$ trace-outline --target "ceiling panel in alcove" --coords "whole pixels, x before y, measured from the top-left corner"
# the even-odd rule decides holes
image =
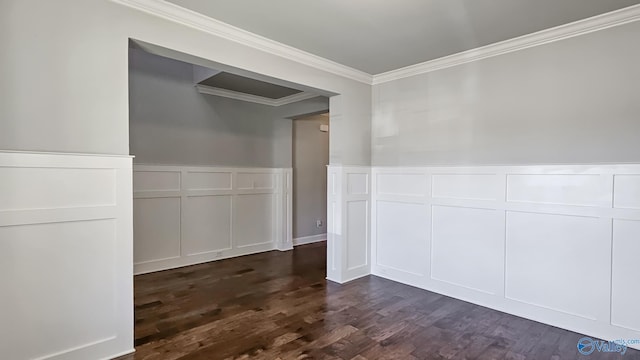
[[[221,72],[207,79],[200,82],[199,84],[222,89],[273,99],[279,99],[296,94],[301,93],[302,91],[253,79],[225,72]]]

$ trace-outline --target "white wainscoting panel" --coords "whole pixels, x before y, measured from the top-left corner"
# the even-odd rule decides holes
[[[134,263],[140,263],[161,260],[179,258],[181,251],[181,197],[167,197],[165,198],[146,198],[136,199],[133,206],[134,226]]]
[[[3,290],[0,302],[2,310],[0,332],[0,358],[23,360],[30,359],[64,360],[110,358],[133,351],[133,302],[131,178],[131,157],[42,153],[0,152],[0,280]]]
[[[500,194],[498,190],[499,184],[494,174],[434,174],[432,178],[432,197],[437,198],[465,199],[470,200],[491,200],[495,201]]]
[[[636,220],[621,220],[615,219],[613,226],[613,244],[612,305],[611,324],[640,332],[640,311],[637,310],[640,303],[640,289],[638,286],[638,279],[640,275],[640,263],[639,259],[640,249],[640,221]]]
[[[513,175],[507,175],[507,201],[512,202],[588,206],[606,206],[610,204],[611,198],[611,190],[609,182],[610,179],[598,174],[517,174]]]
[[[168,171],[165,169],[159,169],[159,171],[142,171],[138,172],[134,171],[133,188],[135,192],[152,191],[180,191],[181,187],[181,174],[180,170]]]
[[[614,184],[615,188],[614,195],[614,207],[624,209],[635,209],[640,210],[640,175],[616,175],[614,178]]]
[[[493,209],[483,209],[443,206],[432,206],[431,278],[437,280],[479,291],[494,295],[503,292],[504,274],[504,240],[502,235],[504,228],[504,213]]]
[[[282,169],[281,196],[277,200],[280,204],[276,206],[278,211],[276,214],[276,220],[279,225],[276,228],[277,231],[276,236],[277,241],[276,245],[278,250],[283,251],[292,250],[294,245],[293,234],[293,169]]]
[[[369,191],[368,187],[369,183],[368,179],[369,175],[368,174],[354,173],[348,173],[347,178],[348,194],[353,195],[368,195]]]
[[[376,207],[377,211],[375,221],[376,226],[377,242],[376,260],[378,264],[393,270],[416,276],[426,276],[430,262],[428,243],[428,228],[424,220],[428,217],[427,208],[424,204],[383,201],[378,201]]]
[[[234,220],[233,237],[235,245],[240,248],[264,244],[275,243],[275,238],[276,224],[274,223],[275,217],[274,218],[276,202],[273,194],[243,194],[237,196],[235,205],[234,216]]]
[[[16,303],[3,319],[3,324],[21,324],[27,319],[34,319],[39,324],[65,324],[64,331],[47,326],[28,328],[18,326],[19,333],[9,328],[2,341],[21,343],[27,338],[47,339],[41,342],[25,343],[23,359],[42,357],[96,341],[115,337],[117,333],[115,296],[115,256],[117,243],[114,219],[16,226],[0,228],[0,239],[12,239],[20,242],[21,247],[0,252],[0,270],[4,274],[12,274],[15,282],[19,283],[21,288],[12,293],[3,293]],[[82,252],[83,256],[68,257],[67,248]],[[99,312],[94,309],[92,304],[100,304],[105,307]],[[32,269],[48,269],[43,273],[37,273]],[[50,239],[57,239],[54,247]],[[82,300],[75,298],[82,293]],[[46,300],[46,307],[41,303]]]
[[[426,175],[422,174],[391,174],[381,173],[376,176],[377,190],[377,195],[388,195],[425,196],[427,193],[427,186]]]
[[[545,323],[607,340],[640,338],[640,317],[636,308],[640,302],[640,290],[635,286],[640,269],[637,255],[640,251],[640,165],[632,164],[610,165],[571,165],[424,167],[405,168],[377,167],[372,168],[371,231],[372,273],[384,277]]]
[[[184,207],[183,222],[184,229],[183,230],[184,237],[182,243],[181,253],[188,256],[228,250],[232,250],[232,201],[233,199],[231,195],[202,195],[200,196],[188,196]],[[181,228],[179,223],[177,229]]]
[[[204,171],[199,172],[197,171],[186,172],[185,188],[192,190],[232,190],[232,174],[228,172]]]
[[[343,254],[342,250],[343,244],[343,225],[342,216],[343,212],[342,179],[342,168],[338,166],[327,166],[327,173],[328,185],[327,200],[327,279],[338,283],[342,282],[344,269],[342,264]]]
[[[0,210],[22,210],[52,208],[94,206],[98,205],[107,206],[115,204],[115,169],[75,169],[53,168],[0,168],[0,178],[4,187],[16,189],[12,192],[0,192]],[[50,179],[47,183],[42,183],[43,178]],[[52,191],[52,186],[56,187],[56,191]]]
[[[248,172],[237,172],[237,188],[241,190],[258,189],[267,189],[271,190],[275,189],[276,183],[276,175],[272,173]]]
[[[366,266],[368,265],[369,252],[368,237],[369,227],[368,223],[369,219],[369,213],[368,211],[369,203],[366,199],[362,201],[351,201],[347,202],[346,216],[347,228],[347,269],[351,270]]]
[[[291,229],[291,169],[234,168],[149,165],[134,165],[134,223],[135,273],[139,274],[276,249],[287,250],[292,248]]]
[[[328,170],[328,195],[327,271],[327,278],[332,281],[342,283],[370,274],[370,191],[371,187],[370,180],[370,167],[357,167],[335,166],[329,165]]]
[[[603,221],[597,218],[563,215],[511,212],[507,212],[506,231],[506,297],[518,301],[593,320],[608,321],[609,309],[609,291],[602,290],[609,287],[611,266],[610,221]],[[586,286],[585,281],[589,284],[598,284],[598,286]]]

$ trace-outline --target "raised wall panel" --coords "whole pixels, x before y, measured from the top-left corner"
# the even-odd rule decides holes
[[[349,201],[346,203],[347,237],[347,269],[352,269],[367,265],[368,251],[368,230],[369,232],[368,219],[369,215],[368,210],[368,201]]]
[[[589,319],[605,319],[609,314],[610,264],[611,255],[610,242],[610,223],[604,222],[597,218],[531,213],[508,212],[506,220],[506,296],[511,299],[530,304]]]
[[[378,201],[375,223],[376,229],[376,264],[424,277],[429,260],[427,239],[429,228],[427,221],[427,210],[425,205],[383,201]]]
[[[640,332],[640,312],[637,307],[640,305],[640,289],[638,286],[638,279],[640,275],[640,221],[614,220],[613,229],[612,284],[611,324]]]
[[[478,209],[443,206],[432,206],[432,219],[431,276],[434,279],[495,295],[501,291],[503,283],[504,257],[504,212],[487,209]]]
[[[0,211],[6,210],[52,209],[64,207],[80,207],[110,205],[115,205],[116,186],[114,169],[33,168],[0,167],[0,177],[2,184],[0,188]]]
[[[216,251],[227,250],[232,248],[231,239],[231,227],[232,197],[225,195],[220,195],[216,196],[202,196],[188,197],[185,202],[184,210],[183,223],[182,253],[185,255],[191,255]]]
[[[232,190],[232,172],[199,172],[191,171],[186,173],[185,185],[186,189],[193,190]]]
[[[134,223],[134,263],[140,263],[178,257],[181,255],[180,250],[180,236],[181,198],[150,198],[140,199],[134,199],[133,209]]]
[[[382,195],[422,196],[425,196],[427,192],[427,182],[426,175],[422,174],[392,174],[380,173],[376,175],[377,177],[377,194]]]
[[[78,347],[89,346],[94,343],[111,340],[118,335],[116,308],[118,271],[116,267],[117,240],[115,219],[89,221],[76,221],[57,223],[0,227],[0,273],[3,277],[0,304],[2,311],[2,325],[0,329],[0,357],[7,359],[24,359],[47,358],[56,353],[64,353]]]
[[[354,173],[347,173],[347,180],[348,194],[353,195],[366,195],[369,193],[368,184],[368,174]]]
[[[496,175],[486,174],[434,174],[432,177],[432,198],[439,198],[464,199],[475,200],[496,200],[497,186],[498,184]]]
[[[135,192],[150,191],[179,191],[181,187],[181,172],[177,171],[134,171],[133,182],[133,188]]]
[[[614,208],[636,209],[640,209],[640,175],[615,175],[614,180]]]
[[[545,174],[523,175],[514,175],[512,174],[507,176],[507,201],[511,202],[587,206],[599,206],[611,200],[611,189],[607,188],[600,175],[571,174],[567,175]]]
[[[239,172],[237,175],[237,179],[238,189],[271,189],[275,188],[275,174],[269,173],[247,173]]]
[[[237,195],[234,208],[233,237],[234,245],[238,247],[244,247],[273,242],[274,232],[273,218],[274,210],[274,195],[270,194],[257,194],[253,195]]]

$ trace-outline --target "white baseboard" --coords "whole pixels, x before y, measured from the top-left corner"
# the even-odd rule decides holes
[[[120,353],[114,354],[108,357],[102,359],[105,360],[110,360],[114,359],[135,353],[136,351],[135,349],[131,349]]]
[[[173,258],[156,260],[148,262],[134,264],[134,275],[141,275],[161,271],[180,268],[195,265],[222,260],[276,250],[275,244],[271,242],[269,243],[259,244],[233,249],[225,249],[218,251],[213,251],[200,254],[188,255]]]
[[[345,284],[352,281],[371,275],[372,275],[368,267],[362,267],[361,269],[357,269],[357,271],[352,271],[348,276],[343,279],[338,279],[328,276],[325,279],[338,284]],[[404,282],[394,280],[392,279],[388,279],[394,281],[401,283],[403,283]],[[378,276],[381,277],[385,277],[383,276]]]
[[[296,246],[313,243],[324,241],[326,241],[327,237],[327,236],[328,235],[326,233],[314,235],[311,236],[301,237],[293,239],[293,245]]]

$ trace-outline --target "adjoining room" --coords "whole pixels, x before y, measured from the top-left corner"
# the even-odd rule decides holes
[[[299,236],[304,243],[326,239],[326,167],[328,163],[328,116],[322,116],[323,132],[317,120],[308,120],[304,123],[318,126],[294,126],[303,120],[292,120],[310,114],[327,114],[329,102],[325,96],[148,53],[133,44],[130,53],[130,147],[134,160],[133,176],[134,204],[134,272],[139,274],[277,249],[284,251],[291,249]]]

